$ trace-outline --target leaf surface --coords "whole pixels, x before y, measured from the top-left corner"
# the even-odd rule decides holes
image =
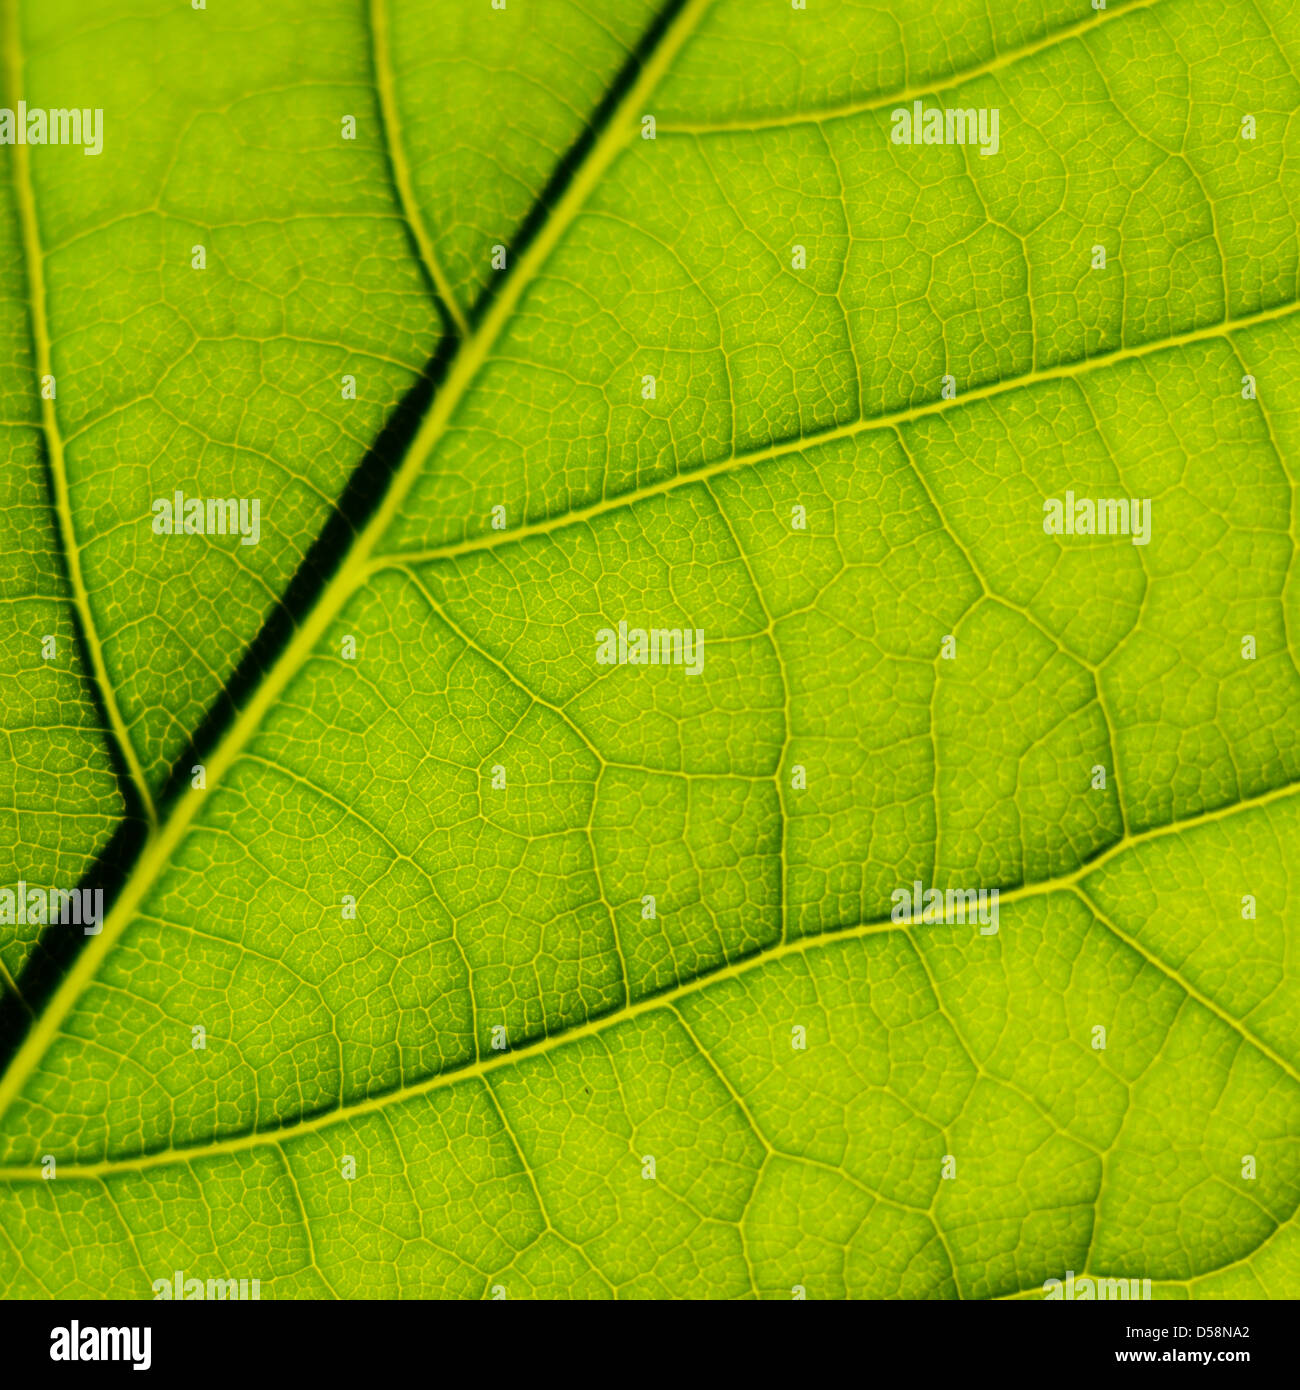
[[[1300,1290],[1296,905],[1300,837],[1295,462],[1300,455],[1295,4],[1184,0],[947,7],[944,27],[912,0],[796,10],[724,0],[653,5],[231,4],[204,13],[118,0],[91,22],[80,7],[8,3],[5,99],[55,107],[73,85],[106,112],[104,155],[14,147],[0,207],[7,475],[5,734],[15,753],[3,816],[11,882],[113,881],[108,921],[73,952],[63,926],[0,925],[13,1036],[0,1089],[0,1286],[20,1296],[147,1296],[159,1276],[260,1278],[264,1297],[791,1297],[1017,1297],[1066,1272],[1150,1279],[1162,1297],[1293,1296]],[[263,498],[262,542],[151,533],[149,503],[174,492]],[[890,113],[913,103],[1001,111],[1000,152],[893,144]],[[1151,541],[1045,534],[1043,502],[1066,494],[1151,498]],[[1000,891],[999,931],[893,921],[893,892],[914,884]],[[704,632],[704,669],[598,664],[597,632],[619,626]]]

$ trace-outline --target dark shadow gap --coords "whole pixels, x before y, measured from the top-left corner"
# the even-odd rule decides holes
[[[279,602],[275,605],[173,767],[156,801],[159,823],[165,822],[178,797],[189,787],[192,765],[204,762],[288,644],[380,504],[446,377],[461,345],[444,305],[437,303],[445,336],[351,475],[323,529],[308,550]],[[563,156],[512,238],[511,268],[488,283],[467,316],[472,328],[476,328],[545,224],[550,210],[564,193],[686,0],[669,0],[629,56],[567,153]],[[39,1018],[87,939],[79,928],[46,927],[16,983],[29,1009],[7,994],[0,1001],[0,1075],[9,1067],[34,1018]],[[108,738],[120,786],[129,786],[128,815],[80,881],[80,888],[103,888],[105,917],[110,912],[144,847],[146,834],[138,796],[112,738]],[[92,692],[105,733],[109,728],[97,689]],[[86,654],[74,611],[83,661]]]

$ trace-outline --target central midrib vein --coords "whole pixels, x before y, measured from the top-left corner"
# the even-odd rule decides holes
[[[637,124],[646,102],[712,0],[689,0],[669,23],[557,201],[473,333],[464,342],[382,501],[303,622],[206,760],[206,791],[190,788],[178,798],[165,821],[148,839],[99,934],[91,938],[27,1035],[0,1082],[0,1118],[1,1122],[78,998],[161,873],[210,792],[215,789],[260,726],[265,715],[307,659],[350,597],[366,580],[368,559],[414,484],[425,461],[510,318],[525,288],[532,282],[611,163],[626,146],[628,131]]]

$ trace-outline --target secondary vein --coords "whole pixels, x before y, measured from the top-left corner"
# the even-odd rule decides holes
[[[1121,8],[1090,13],[1016,49],[1008,50],[972,67],[933,77],[924,83],[906,84],[891,94],[879,95],[820,109],[740,120],[698,123],[662,122],[658,128],[660,133],[696,135],[781,129],[802,124],[816,124],[893,107],[964,84],[1003,69],[1045,50],[1135,12],[1151,8],[1164,0],[1133,0]]]
[[[110,727],[105,731],[112,740],[150,826],[156,825],[156,809],[141,765],[118,704],[116,692],[108,674],[102,646],[86,586],[79,544],[72,516],[63,441],[53,398],[41,391],[40,422],[48,464],[47,472],[57,537],[65,563],[74,616],[92,667],[91,679]],[[30,314],[29,320],[38,382],[53,375],[43,255],[27,144],[19,143],[12,146],[16,203],[22,241]],[[4,0],[4,77],[6,90],[15,110],[23,97],[22,76],[23,57],[17,0]]]
[[[400,209],[436,303],[443,306],[463,339],[469,332],[468,323],[441,266],[415,196],[402,138],[391,59],[391,39],[388,14],[388,0],[370,0],[368,15],[373,70],[380,107],[385,149]]]
[[[243,1151],[268,1144],[279,1144],[470,1079],[485,1079],[492,1073],[659,1010],[675,1011],[677,1002],[727,980],[744,977],[779,960],[831,949],[843,942],[909,929],[886,918],[864,920],[838,929],[781,942],[678,985],[500,1053],[433,1074],[416,1083],[346,1103],[273,1128],[248,1130],[189,1148],[168,1148],[132,1157],[108,1159],[84,1164],[60,1163],[60,1178],[98,1178],[125,1171],[138,1171]],[[1000,906],[1060,892],[1079,898],[1082,885],[1105,865],[1136,846],[1300,796],[1300,782],[1291,782],[1254,797],[1120,838],[1087,863],[1057,877],[1020,885],[1000,894]],[[1178,972],[1158,961],[1124,934],[1113,930],[1087,898],[1084,903],[1100,926],[1155,965],[1184,990],[1186,997],[1204,1005],[1204,998]],[[1261,1054],[1295,1078],[1296,1070],[1229,1016],[1214,1007],[1214,1012]],[[0,1181],[42,1181],[41,1167],[0,1166]]]
[[[746,452],[732,454],[695,468],[514,529],[486,533],[426,550],[395,551],[377,556],[371,563],[375,571],[493,550],[536,535],[548,534],[653,497],[792,454],[877,431],[896,431],[899,425],[960,410],[973,403],[994,398],[1046,382],[1064,380],[1122,363],[1201,342],[1223,339],[1257,325],[1300,314],[1300,303],[1290,301],[1250,314],[1225,319],[1189,331],[993,381],[948,399],[936,398],[915,405],[860,418],[813,433],[792,436]]]

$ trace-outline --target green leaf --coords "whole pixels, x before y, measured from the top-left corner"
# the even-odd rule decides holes
[[[159,0],[3,0],[5,106],[102,108],[104,147],[11,146],[0,193],[4,574],[4,885],[106,890],[103,930],[0,919],[0,1288],[14,1296],[153,1297],[155,1279],[258,1278],[264,1297],[1018,1297],[1066,1275],[1150,1279],[1157,1297],[1300,1295],[1300,987],[1294,966],[1300,813],[1297,544],[1300,17],[1292,0],[1046,0],[1038,6],[831,3],[374,0],[226,0],[199,12]],[[261,500],[261,539],[154,533],[153,501],[185,496]],[[1065,497],[1150,499],[1150,537],[1048,533],[1044,505]],[[1001,113],[997,153],[892,139],[912,105]],[[603,664],[599,634],[620,627],[702,634],[702,663]],[[899,920],[912,887],[999,892],[992,921]]]

